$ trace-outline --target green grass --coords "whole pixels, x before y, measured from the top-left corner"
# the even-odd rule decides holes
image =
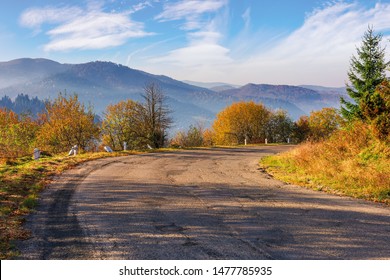
[[[314,189],[367,200],[384,203],[390,206],[390,144],[378,140],[373,137],[368,128],[364,126],[360,126],[350,130],[340,131],[333,135],[331,139],[318,143],[305,143],[286,153],[273,156],[266,157],[261,160],[261,166],[276,178],[286,182],[308,187]]]

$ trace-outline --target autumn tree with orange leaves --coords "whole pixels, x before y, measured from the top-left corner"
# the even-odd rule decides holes
[[[328,138],[337,130],[341,127],[344,121],[340,114],[339,114],[337,109],[333,108],[323,108],[322,110],[316,111],[311,112],[309,119],[309,130],[310,128],[309,136],[310,140],[315,141],[323,140]]]
[[[115,150],[119,150],[123,149],[124,142],[126,142],[129,149],[144,148],[147,143],[143,129],[143,120],[144,110],[143,106],[139,103],[129,99],[130,100],[120,101],[119,103],[107,106],[104,119],[102,126],[103,143],[110,146]]]
[[[78,96],[74,94],[70,96],[59,94],[55,100],[46,104],[46,113],[41,116],[43,124],[38,135],[37,140],[41,148],[50,152],[56,153],[61,152],[68,151],[72,146],[77,145],[82,150],[87,150],[95,146],[99,135],[99,126],[94,122],[95,116],[91,108],[87,108],[78,100]]]
[[[252,101],[248,102],[241,101],[241,102],[234,103],[226,108],[217,115],[217,117],[212,126],[214,133],[214,143],[218,145],[222,145],[243,144],[247,139],[247,143],[254,143],[263,142],[266,134],[266,126],[271,116],[271,112],[261,103],[256,103]]]

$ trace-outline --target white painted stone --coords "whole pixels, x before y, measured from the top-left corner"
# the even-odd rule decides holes
[[[41,151],[37,148],[35,148],[33,154],[34,160],[38,160],[40,157]]]
[[[114,151],[110,148],[112,147],[106,146],[104,146],[104,150],[109,153],[112,153]]]

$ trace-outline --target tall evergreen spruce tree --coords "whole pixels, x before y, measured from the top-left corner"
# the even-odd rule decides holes
[[[360,48],[357,48],[357,56],[352,56],[350,68],[348,75],[351,85],[347,84],[347,92],[354,101],[353,103],[341,98],[341,113],[347,120],[358,119],[366,119],[361,109],[371,105],[371,98],[377,86],[386,78],[385,73],[385,69],[390,64],[385,62],[385,49],[380,46],[382,35],[378,34],[375,35],[372,27],[368,27],[368,30],[364,33],[362,44]]]

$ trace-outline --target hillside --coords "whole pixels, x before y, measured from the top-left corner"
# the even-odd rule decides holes
[[[103,62],[99,61],[80,64],[63,64],[45,59],[37,59],[24,58],[0,63],[0,98],[6,95],[14,99],[19,94],[27,94],[32,97],[37,97],[42,100],[49,98],[55,98],[59,92],[77,93],[81,101],[93,105],[97,114],[102,114],[108,104],[112,104],[124,99],[141,100],[144,85],[151,82],[158,83],[167,97],[167,102],[174,112],[175,130],[200,121],[209,124],[220,110],[233,102],[241,100],[253,100],[257,102],[262,102],[267,106],[274,109],[281,108],[288,111],[292,118],[296,119],[301,115],[310,113],[310,111],[330,106],[338,106],[339,93],[327,92],[325,87],[318,90],[301,87],[278,85],[260,85],[250,84],[240,87],[233,86],[225,83],[201,83],[191,82],[192,84],[179,81],[163,75],[155,75],[110,62]]]
[[[307,88],[296,86],[283,85],[253,84],[248,84],[244,86],[236,89],[231,89],[220,92],[224,94],[242,99],[250,99],[268,104],[274,103],[279,104],[281,100],[285,102],[285,104],[280,106],[287,109],[293,116],[297,114],[301,115],[306,113],[306,114],[313,110],[317,110],[326,107],[337,107],[339,102],[339,95],[335,96],[337,98],[331,99],[329,94],[325,91],[319,91]]]

